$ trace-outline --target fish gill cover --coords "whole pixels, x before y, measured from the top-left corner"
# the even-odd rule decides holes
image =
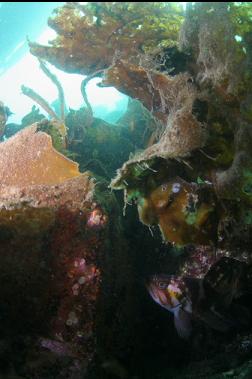
[[[58,94],[57,110],[32,88],[22,85],[22,92],[43,108],[48,120],[34,106],[29,114],[24,116],[21,125],[8,124],[9,111],[8,104],[0,103],[0,129],[2,142],[0,146],[1,175],[0,202],[1,320],[0,329],[2,333],[1,369],[5,377],[54,378],[200,378],[251,377],[252,347],[251,313],[252,159],[252,86],[251,75],[252,7],[250,3],[224,2],[187,3],[186,10],[179,3],[153,2],[142,3],[132,2],[68,2],[54,11],[47,24],[58,34],[46,47],[30,40],[30,52],[39,59],[41,69],[57,88]],[[129,97],[127,112],[113,125],[96,117],[86,89],[90,80],[101,78],[100,87],[112,86]],[[83,74],[81,89],[85,106],[77,110],[67,108],[61,83],[48,66],[47,62],[68,73]],[[21,345],[25,354],[17,354]]]

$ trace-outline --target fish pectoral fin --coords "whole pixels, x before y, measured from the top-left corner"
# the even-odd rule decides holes
[[[190,336],[192,330],[191,319],[191,314],[185,311],[181,308],[180,307],[176,313],[174,313],[174,324],[179,336],[184,339],[188,339]]]

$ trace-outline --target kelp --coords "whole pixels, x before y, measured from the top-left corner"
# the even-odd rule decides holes
[[[160,317],[146,300],[143,278],[154,272],[181,273],[195,278],[220,257],[225,255],[251,263],[251,196],[252,192],[251,75],[251,5],[247,2],[243,7],[238,3],[192,3],[187,6],[186,19],[181,31],[178,51],[178,33],[181,15],[171,5],[169,17],[176,23],[174,37],[163,35],[173,23],[168,24],[168,15],[153,12],[154,8],[165,10],[164,4],[112,3],[66,3],[49,22],[58,33],[58,37],[47,47],[31,44],[31,51],[66,71],[84,74],[90,78],[96,75],[102,76],[102,85],[114,86],[143,104],[143,119],[125,117],[123,136],[134,142],[128,145],[120,137],[120,125],[109,126],[94,118],[89,107],[76,111],[71,110],[67,118],[69,148],[77,154],[82,169],[90,169],[101,176],[95,186],[103,189],[99,196],[106,204],[108,215],[102,215],[96,205],[89,216],[87,225],[97,227],[114,213],[110,238],[114,246],[107,245],[105,253],[99,256],[107,262],[107,270],[102,269],[102,291],[107,294],[96,316],[102,319],[102,329],[96,333],[99,348],[103,347],[106,357],[97,348],[99,364],[113,375],[148,377],[155,378],[162,376],[185,377],[189,372],[196,377],[210,377],[225,370],[221,376],[240,375],[240,369],[232,369],[248,357],[246,346],[251,350],[251,337],[247,330],[241,335],[224,337],[204,329],[202,324],[195,322],[196,332],[181,354],[182,346],[174,338],[165,314]],[[120,247],[117,237],[120,225],[118,216],[110,201],[105,178],[109,179],[116,166],[121,166],[110,186],[114,189],[124,189],[125,203],[136,204],[141,222],[149,227],[151,233],[135,220],[134,210],[128,210],[124,223],[127,242]],[[67,217],[63,233],[59,223],[56,227],[56,242],[52,245],[55,256],[60,258],[63,247],[78,240],[71,217]],[[71,276],[78,268],[78,260],[72,264],[60,262],[60,272],[66,267]],[[76,315],[71,312],[66,328],[75,326]],[[77,296],[82,293],[79,285],[84,283],[74,284],[71,295]],[[115,319],[115,327],[109,330],[105,327],[110,316]],[[174,357],[179,357],[179,373],[172,369]],[[155,23],[154,17],[165,17],[164,26]],[[80,221],[77,231],[84,239],[86,234]],[[157,237],[155,225],[159,226],[165,244]],[[120,370],[120,357],[130,372]],[[131,107],[128,113],[140,113],[137,107]],[[180,368],[190,360],[190,364],[183,373]],[[96,247],[96,240],[90,239],[90,248]],[[87,274],[92,274],[92,266],[87,264]],[[82,336],[89,337],[89,329],[85,329]],[[155,359],[147,361],[145,351]],[[151,134],[144,138],[144,127]],[[151,9],[152,14],[148,19],[146,12]],[[133,151],[128,161],[128,148]],[[121,312],[120,307],[125,307],[128,312]],[[84,81],[82,94],[86,97]],[[89,314],[90,304],[84,308]],[[143,335],[146,348],[143,353]],[[172,250],[169,243],[177,245]],[[167,346],[167,335],[171,342]],[[135,312],[134,303],[139,310]],[[141,13],[141,24],[138,17]],[[227,277],[230,272],[227,266]]]
[[[140,55],[150,52],[154,49],[177,45],[179,29],[183,20],[183,12],[181,7],[175,3],[159,2],[161,3],[149,2],[143,7],[141,3],[133,2],[95,2],[84,4],[71,2],[55,10],[55,16],[48,20],[48,25],[58,33],[57,37],[47,47],[33,42],[29,43],[31,53],[40,58],[44,59],[67,72],[89,75],[99,70],[109,67],[115,57],[128,57],[139,61]]]
[[[31,88],[22,85],[21,88],[22,93],[30,98],[42,108],[52,119],[51,124],[49,128],[42,130],[46,132],[52,137],[54,147],[60,151],[65,153],[66,144],[66,140],[67,132],[65,124],[65,107],[66,109],[64,93],[62,86],[57,77],[53,74],[42,60],[39,60],[41,69],[45,74],[52,82],[56,86],[58,93],[58,99],[60,107],[60,115],[57,114],[49,103],[41,96],[35,91]]]

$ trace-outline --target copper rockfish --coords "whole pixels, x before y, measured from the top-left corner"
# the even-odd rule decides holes
[[[199,319],[207,324],[212,328],[223,332],[227,331],[233,326],[249,324],[250,319],[250,315],[245,306],[240,313],[233,301],[246,291],[246,287],[251,278],[250,270],[246,264],[234,259],[225,257],[222,258],[212,266],[203,279],[169,275],[155,275],[150,278],[147,288],[153,300],[161,306],[173,313],[175,327],[178,333],[181,338],[188,338],[192,330],[191,319]],[[239,313],[243,314],[243,318],[239,318]]]

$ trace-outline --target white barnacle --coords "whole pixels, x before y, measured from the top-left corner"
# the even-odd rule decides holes
[[[85,283],[86,282],[86,278],[83,276],[81,276],[78,281],[79,284],[81,285]]]
[[[150,232],[152,237],[154,236],[153,231],[152,232],[151,226],[148,226]]]
[[[70,326],[73,325],[77,324],[78,323],[78,319],[74,311],[73,311],[69,313],[68,318],[66,322],[66,324]]]
[[[178,193],[180,191],[181,187],[180,183],[173,183],[172,188],[172,192],[174,193]]]
[[[72,286],[72,291],[74,296],[78,296],[79,294],[79,284],[77,283]]]

